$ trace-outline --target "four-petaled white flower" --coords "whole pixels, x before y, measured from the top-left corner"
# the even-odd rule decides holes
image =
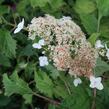
[[[48,58],[45,56],[40,56],[39,59],[39,63],[41,67],[45,66],[49,64],[48,62]]]
[[[75,87],[76,87],[83,82],[82,81],[80,78],[75,78],[73,82]]]
[[[90,76],[90,83],[91,81],[90,86],[92,88],[97,88],[98,90],[102,90],[104,88],[102,83],[101,82],[101,77],[97,77],[97,78],[93,76]]]
[[[97,40],[95,44],[95,48],[97,49],[102,48],[104,48],[104,45],[101,44],[101,40]]]
[[[33,46],[33,48],[41,49],[42,47],[39,43],[35,43],[31,46]]]
[[[41,41],[40,39],[38,43],[35,43],[31,46],[33,46],[33,48],[41,49],[43,45],[44,47],[45,43],[44,39],[41,39]]]
[[[23,29],[24,25],[24,17],[21,22],[16,26],[18,27],[14,30],[14,34],[18,33],[19,32]]]

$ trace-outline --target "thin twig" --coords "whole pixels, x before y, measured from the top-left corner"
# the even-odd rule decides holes
[[[29,81],[29,85],[33,84],[35,81],[33,79],[30,83]]]
[[[63,80],[61,76],[60,78],[64,83],[67,90],[69,94],[70,96],[71,94],[71,92],[69,86],[65,80],[64,79]]]
[[[100,28],[100,24],[102,16],[101,18],[100,14],[98,17],[97,28],[97,32],[99,32]]]
[[[96,108],[95,104],[96,106],[96,89],[94,87],[93,92],[93,98],[92,105],[91,109],[95,109]]]
[[[58,101],[56,101],[47,97],[40,95],[34,92],[33,91],[33,95],[34,95],[47,101],[51,103],[52,104],[56,105],[60,105],[61,103]]]
[[[65,80],[64,82],[66,87],[68,91],[69,95],[71,95],[71,92],[67,83],[66,82]]]

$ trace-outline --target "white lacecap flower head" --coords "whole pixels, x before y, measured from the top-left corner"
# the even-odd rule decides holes
[[[97,77],[97,78],[93,76],[90,76],[90,87],[93,88],[97,88],[95,89],[102,90],[104,88],[102,83],[101,82],[101,77]]]
[[[104,48],[104,45],[101,44],[101,40],[97,40],[95,44],[95,48],[97,49],[102,48]]]
[[[82,81],[80,78],[75,78],[73,82],[75,87],[76,87],[83,82]]]
[[[33,46],[33,48],[41,49],[42,47],[39,43],[35,43],[31,46]]]
[[[48,62],[48,58],[45,56],[40,56],[39,59],[39,63],[41,67],[45,66],[49,64]]]
[[[23,29],[24,25],[24,17],[21,22],[16,26],[18,27],[14,30],[14,34],[18,33],[19,32]]]

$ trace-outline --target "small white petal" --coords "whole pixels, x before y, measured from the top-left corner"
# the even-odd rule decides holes
[[[16,28],[14,32],[15,35],[17,33],[20,32],[21,29],[20,28]]]
[[[41,67],[42,67],[49,64],[48,62],[48,58],[45,56],[40,56],[39,59],[39,63]]]
[[[79,86],[78,85],[78,82],[77,82],[74,80],[73,82],[75,87]]]
[[[109,49],[107,49],[106,55],[109,60]]]
[[[41,39],[41,41],[40,39],[38,43],[41,45],[45,45],[45,43],[44,39]]]
[[[101,82],[101,77],[97,77],[96,80],[97,84],[99,82]]]
[[[102,48],[104,48],[104,45],[101,44],[101,40],[97,40],[95,44],[95,48],[97,49]]]
[[[18,27],[14,30],[14,34],[18,33],[18,31],[19,33],[22,28],[23,30],[24,24],[24,17],[21,22],[16,26]]]
[[[104,88],[102,83],[100,83],[100,84],[95,87],[99,90],[102,90]]]
[[[94,81],[95,79],[95,77],[94,76],[90,76],[90,81]]]
[[[35,43],[31,46],[33,46],[33,48],[41,49],[42,48],[40,44],[36,43]]]
[[[107,44],[105,44],[105,47],[107,51],[108,49]]]
[[[94,84],[90,83],[90,87],[92,88],[96,88]]]
[[[62,20],[71,20],[72,18],[68,16],[66,16],[68,17],[64,16],[63,15]]]
[[[45,51],[42,51],[42,54],[45,54]]]
[[[76,80],[75,78],[73,82],[75,87],[76,87],[83,82],[81,80],[80,78],[76,78]]]

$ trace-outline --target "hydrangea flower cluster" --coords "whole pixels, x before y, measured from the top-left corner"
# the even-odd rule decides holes
[[[85,35],[81,30],[81,29],[77,24],[72,21],[70,17],[63,17],[59,19],[57,19],[54,17],[49,15],[45,15],[45,17],[43,17],[33,18],[30,25],[28,25],[29,35],[29,39],[34,40],[38,37],[39,37],[42,39],[44,39],[44,44],[48,47],[49,55],[49,59],[51,59],[52,60],[54,65],[58,70],[65,71],[69,71],[69,74],[75,76],[73,77],[84,76],[89,78],[93,76],[93,69],[95,66],[98,55],[97,50],[91,46],[91,45],[86,39]],[[74,81],[74,85],[77,86],[77,85],[82,83],[83,82],[79,79],[77,77]],[[93,88],[97,87],[95,86],[92,87],[92,83],[90,86]],[[33,43],[33,47],[36,47],[37,45],[35,46]],[[100,80],[98,84],[102,82]],[[91,84],[92,82],[94,80],[91,80]],[[39,46],[41,46],[38,42]],[[46,61],[48,60],[46,59],[45,59]]]

